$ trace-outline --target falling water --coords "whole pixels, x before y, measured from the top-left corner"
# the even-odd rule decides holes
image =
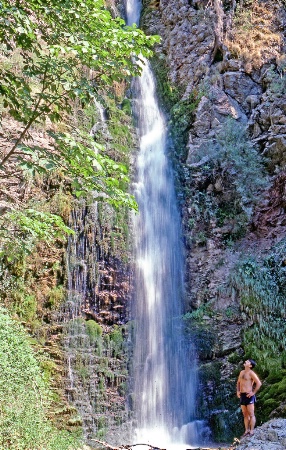
[[[140,149],[137,161],[137,181],[135,185],[135,193],[140,212],[134,219],[136,274],[136,288],[134,312],[135,324],[134,368],[134,407],[138,441],[165,448],[171,445],[182,443],[189,446],[197,442],[197,422],[193,421],[195,413],[195,400],[196,382],[195,359],[191,350],[186,348],[181,325],[184,263],[180,232],[181,227],[180,218],[177,208],[172,171],[165,153],[167,136],[165,121],[156,101],[155,84],[149,65],[145,62],[141,77],[135,81],[135,113],[137,118],[140,138]],[[126,8],[129,25],[137,21],[140,14],[140,3],[135,0],[126,0]]]

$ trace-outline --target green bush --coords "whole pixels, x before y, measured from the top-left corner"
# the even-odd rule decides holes
[[[217,139],[219,146],[217,155],[217,159],[223,171],[229,175],[233,184],[235,185],[237,193],[245,210],[247,204],[251,201],[256,200],[260,189],[266,187],[266,179],[263,175],[263,161],[261,157],[248,139],[244,127],[233,119],[229,119],[219,134]]]
[[[249,140],[244,127],[233,119],[229,118],[225,123],[222,129],[218,131],[215,137],[206,141],[192,156],[185,168],[185,193],[192,216],[195,220],[191,225],[193,240],[198,245],[202,245],[198,234],[204,232],[206,239],[212,234],[214,227],[224,227],[222,238],[225,245],[232,245],[234,241],[242,238],[245,234],[254,207],[268,183],[268,179],[264,169],[264,161]],[[210,226],[211,221],[214,225]]]
[[[285,376],[286,344],[285,329],[286,307],[286,276],[285,263],[286,239],[278,243],[264,259],[257,259],[253,257],[249,257],[240,261],[233,271],[228,282],[229,293],[235,292],[240,300],[241,309],[245,317],[246,324],[251,324],[244,330],[243,343],[245,354],[244,359],[253,358],[257,361],[257,372],[264,383],[258,395],[258,414],[262,422],[268,420],[269,416],[275,414],[275,410],[286,401],[286,380]],[[280,417],[286,412],[280,411]]]
[[[110,348],[113,356],[116,357],[122,353],[123,349],[124,337],[123,339],[122,329],[115,325],[113,330],[110,334]]]
[[[285,328],[286,306],[285,298],[286,292],[286,274],[284,266],[284,254],[286,245],[286,241],[282,241],[264,260],[259,261],[254,258],[246,258],[239,262],[230,277],[228,286],[229,292],[236,291],[240,299],[241,310],[251,319],[253,325],[244,332],[244,344],[246,352],[249,357],[254,354],[257,361],[262,375],[267,377],[269,373],[275,373],[280,371],[283,367],[285,357],[286,345]]]
[[[40,365],[29,343],[29,338],[23,328],[6,314],[5,310],[1,308],[0,313],[0,449],[5,450],[65,450],[78,448],[79,443],[73,436],[53,428],[46,416],[46,412],[49,405],[49,390],[40,369]]]
[[[101,339],[103,331],[101,325],[93,320],[89,320],[87,321],[86,322],[86,330],[91,342],[93,343]]]
[[[52,288],[51,289],[48,294],[48,298],[45,306],[51,308],[51,309],[55,309],[59,308],[60,304],[64,301],[65,295],[65,290],[63,286],[59,285],[60,286],[55,286]]]

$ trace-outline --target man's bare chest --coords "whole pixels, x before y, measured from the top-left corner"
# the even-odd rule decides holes
[[[242,380],[246,381],[250,381],[252,380],[250,374],[244,372],[244,373],[241,374],[241,376]]]

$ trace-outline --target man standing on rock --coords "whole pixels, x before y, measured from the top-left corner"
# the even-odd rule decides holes
[[[244,369],[240,372],[237,383],[237,397],[240,398],[240,403],[244,419],[245,432],[242,436],[253,435],[256,420],[254,412],[254,407],[256,400],[255,395],[261,386],[261,382],[256,374],[252,369],[255,367],[256,363],[254,360],[250,359],[244,362]]]

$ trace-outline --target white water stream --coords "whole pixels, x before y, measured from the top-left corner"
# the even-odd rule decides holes
[[[145,62],[142,74],[134,83],[134,107],[139,129],[140,149],[137,160],[137,181],[135,185],[135,194],[139,207],[139,214],[134,217],[136,276],[134,307],[135,331],[134,364],[134,393],[135,431],[137,442],[165,448],[190,448],[198,443],[200,422],[195,421],[196,365],[192,349],[186,347],[182,329],[182,308],[184,263],[181,239],[181,227],[180,218],[177,208],[172,171],[166,155],[166,125],[165,120],[157,104],[154,79],[149,64]],[[137,0],[126,0],[127,21],[129,25],[139,20],[141,5]]]

